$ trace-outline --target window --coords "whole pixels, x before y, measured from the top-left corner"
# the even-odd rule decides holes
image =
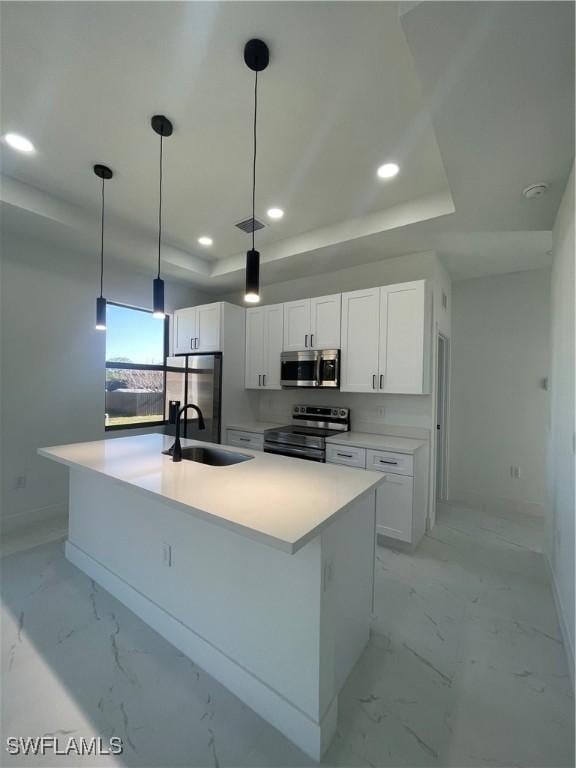
[[[168,317],[163,321],[158,320],[148,311],[116,304],[107,303],[105,411],[105,429],[123,428],[164,423],[165,364],[168,338]]]

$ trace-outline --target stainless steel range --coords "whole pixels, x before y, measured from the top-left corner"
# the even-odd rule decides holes
[[[264,434],[264,452],[272,453],[320,462],[325,462],[326,444],[326,438],[350,429],[350,412],[349,408],[295,405],[292,412],[292,424],[283,427],[266,430]]]

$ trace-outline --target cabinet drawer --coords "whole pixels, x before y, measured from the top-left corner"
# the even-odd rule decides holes
[[[407,475],[413,475],[413,459],[412,455],[374,450],[367,450],[367,456],[366,469],[370,470]]]
[[[366,466],[366,450],[363,448],[332,444],[326,444],[326,461],[329,463],[335,463],[364,469]]]
[[[248,432],[236,430],[227,430],[227,444],[247,448],[254,450],[263,450],[263,441],[264,439],[262,434]]]

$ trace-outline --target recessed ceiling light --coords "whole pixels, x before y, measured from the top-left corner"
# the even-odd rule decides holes
[[[380,166],[377,170],[377,174],[380,178],[387,179],[395,177],[399,171],[399,166],[394,163],[387,163]]]
[[[211,246],[213,243],[213,239],[207,236],[202,236],[198,238],[198,243],[203,246]]]
[[[26,153],[31,153],[35,151],[35,148],[31,141],[26,138],[25,137],[15,133],[7,133],[4,137],[5,142],[15,150]]]
[[[284,211],[281,209],[276,207],[272,207],[267,210],[267,214],[269,218],[279,220],[277,219],[281,219],[284,215]]]

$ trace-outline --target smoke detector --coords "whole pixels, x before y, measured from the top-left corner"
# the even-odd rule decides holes
[[[536,183],[538,184],[531,185],[522,190],[522,195],[527,199],[533,199],[543,195],[547,192],[548,188],[548,184],[544,183]]]

